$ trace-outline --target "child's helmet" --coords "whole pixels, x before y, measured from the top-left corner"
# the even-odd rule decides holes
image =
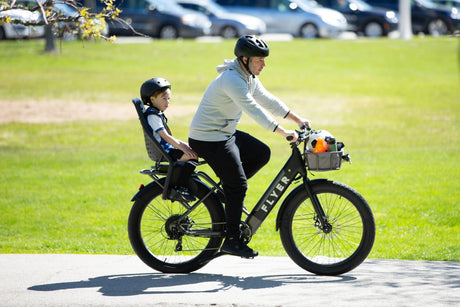
[[[331,133],[325,130],[317,130],[311,134],[308,141],[307,146],[307,150],[311,152],[313,152],[316,145],[317,139],[321,137],[324,142],[328,137],[330,138],[334,138]]]
[[[153,78],[148,80],[143,83],[140,89],[140,92],[141,98],[144,104],[149,104],[150,102],[150,98],[155,91],[165,88],[171,88],[171,85],[166,79],[162,78]]]
[[[238,58],[243,56],[248,58],[253,57],[267,57],[269,54],[269,48],[265,41],[258,37],[254,35],[242,35],[238,40],[235,46],[234,53]]]

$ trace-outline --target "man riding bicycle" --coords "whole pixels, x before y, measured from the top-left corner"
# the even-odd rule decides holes
[[[189,144],[198,155],[206,160],[222,182],[225,197],[226,211],[226,238],[221,248],[221,252],[247,258],[254,258],[259,254],[240,240],[240,225],[242,210],[247,189],[247,180],[257,173],[270,160],[270,150],[267,145],[245,132],[236,129],[243,111],[264,128],[277,133],[284,137],[292,137],[291,142],[297,139],[297,133],[293,130],[286,130],[272,117],[268,113],[291,120],[301,127],[306,124],[310,128],[310,121],[298,116],[285,105],[281,100],[270,93],[265,89],[257,77],[266,65],[265,59],[269,54],[269,48],[265,41],[255,36],[245,35],[238,39],[234,51],[237,58],[232,60],[224,60],[224,64],[217,67],[219,75],[210,84],[204,94],[190,126]]]

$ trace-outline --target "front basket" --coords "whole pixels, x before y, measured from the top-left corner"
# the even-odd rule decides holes
[[[306,161],[308,169],[312,171],[324,171],[339,170],[341,167],[341,163],[342,159],[343,151],[327,152],[318,153],[314,153],[307,151],[305,153],[306,157]]]

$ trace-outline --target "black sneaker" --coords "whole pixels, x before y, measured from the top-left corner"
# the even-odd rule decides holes
[[[196,199],[189,191],[187,188],[180,186],[179,187],[175,187],[176,192],[183,200],[191,202],[195,201]]]
[[[258,252],[252,249],[238,239],[230,239],[226,238],[220,250],[223,253],[236,256],[239,256],[243,258],[253,258],[257,256]]]

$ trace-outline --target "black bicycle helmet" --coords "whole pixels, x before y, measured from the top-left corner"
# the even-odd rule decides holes
[[[146,106],[150,104],[150,98],[155,91],[165,88],[171,88],[171,85],[166,79],[162,78],[153,78],[144,82],[141,87],[140,92],[141,98],[143,102]]]
[[[251,71],[249,67],[249,59],[252,57],[267,57],[269,54],[269,48],[265,41],[258,37],[253,35],[242,35],[238,40],[235,46],[234,53],[237,57],[239,61],[243,64],[247,71],[254,77],[255,77]],[[243,60],[242,57],[248,58],[246,64]]]
[[[258,37],[253,35],[242,35],[238,40],[235,46],[234,53],[239,58],[243,56],[248,58],[253,57],[267,57],[269,54],[269,48],[265,41]]]

